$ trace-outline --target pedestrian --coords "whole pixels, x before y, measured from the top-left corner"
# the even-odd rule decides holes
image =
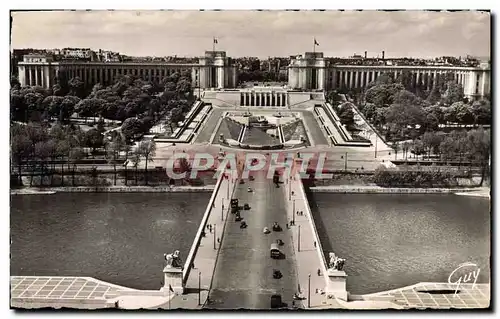
[[[317,242],[315,240],[314,245],[315,249],[317,246]]]
[[[290,224],[286,223],[286,228],[289,229],[289,225]]]
[[[217,241],[220,245],[220,238],[217,238]]]
[[[321,276],[321,272],[319,268],[317,271],[318,276]]]

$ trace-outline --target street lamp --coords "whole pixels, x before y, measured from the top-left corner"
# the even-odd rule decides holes
[[[311,274],[309,274],[308,277],[308,308],[312,307],[311,306],[310,300],[311,298]]]
[[[300,242],[301,244],[300,235],[300,224],[298,227],[298,252],[300,252]]]
[[[201,305],[201,272],[199,272],[198,277],[198,284],[199,288],[198,293],[198,305]]]
[[[214,233],[213,240],[213,246],[215,251],[216,247],[216,224],[214,224],[214,230],[213,235]]]
[[[292,222],[294,226],[295,224],[295,199],[293,199],[292,202],[293,206],[292,204]]]
[[[222,198],[221,201],[222,202],[221,205],[221,219],[223,222],[224,218],[223,220],[224,206],[224,198]]]
[[[345,155],[344,166],[344,170],[347,171],[347,157],[348,153],[346,151]]]

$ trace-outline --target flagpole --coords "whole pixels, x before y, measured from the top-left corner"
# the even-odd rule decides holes
[[[169,301],[168,306],[169,304],[169,311],[171,308],[171,287],[169,283],[169,290],[168,288],[169,294]]]

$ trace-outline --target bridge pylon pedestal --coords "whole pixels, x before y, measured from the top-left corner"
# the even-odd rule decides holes
[[[346,283],[347,275],[344,271],[340,271],[333,269],[328,269],[327,274],[329,278],[328,283],[326,288],[326,292],[327,296],[333,296],[340,300],[347,301],[348,299],[348,293],[346,289]]]
[[[170,287],[171,287],[175,294],[183,294],[185,289],[183,281],[183,272],[181,268],[165,267],[163,271],[164,275],[164,285],[162,291],[168,295]]]

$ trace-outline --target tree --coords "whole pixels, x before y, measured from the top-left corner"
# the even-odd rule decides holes
[[[386,119],[391,131],[403,137],[405,130],[410,127],[414,128],[418,125],[422,124],[424,120],[424,112],[422,107],[415,105],[392,104],[388,109],[386,115]]]
[[[491,105],[489,101],[484,99],[479,101],[474,102],[472,106],[472,110],[475,116],[475,124],[484,125],[491,124],[492,117],[491,116]]]
[[[474,121],[474,115],[471,107],[463,102],[455,102],[446,110],[445,117],[446,121],[449,122],[464,124],[472,124]]]
[[[327,94],[327,101],[334,106],[335,106],[343,100],[336,90],[333,91],[329,91]]]
[[[427,97],[427,101],[431,104],[433,105],[439,102],[441,99],[442,98],[441,93],[438,87],[436,86],[434,86],[431,90],[429,96]]]
[[[75,111],[81,116],[86,118],[87,121],[87,117],[93,117],[95,123],[96,118],[99,114],[103,113],[105,103],[107,103],[105,101],[101,99],[91,98],[87,98],[78,102],[75,107]]]
[[[22,165],[24,160],[28,158],[32,152],[31,146],[32,146],[31,142],[26,135],[21,132],[17,133],[14,129],[11,136],[11,155],[13,162],[17,165],[18,171],[19,186],[23,185],[22,184]]]
[[[117,181],[117,177],[116,162],[119,157],[121,151],[125,149],[126,145],[126,141],[124,139],[121,135],[117,135],[112,141],[106,143],[106,149],[107,153],[108,161],[111,161],[113,165],[114,175],[114,186],[116,186]]]
[[[44,99],[42,103],[44,107],[48,109],[50,116],[59,116],[59,115],[61,111],[61,105],[64,98],[60,96],[49,96]]]
[[[11,88],[20,88],[21,86],[21,85],[17,77],[13,76],[11,76],[10,80],[10,84]]]
[[[59,139],[61,140],[57,140],[56,151],[57,157],[59,157],[62,159],[66,156],[68,156],[68,164],[69,162],[69,154],[71,150],[71,146],[69,140],[67,139]],[[61,186],[64,186],[64,161],[61,161]]]
[[[435,106],[432,106],[425,108],[427,115],[432,114],[437,120],[439,125],[440,124],[444,123],[444,115],[443,108],[439,106],[433,105]]]
[[[423,142],[420,140],[418,139],[413,142],[413,147],[411,151],[416,157],[417,161],[419,155],[424,154],[425,150]]]
[[[458,102],[457,102],[452,105],[454,105],[458,103],[460,103],[456,108],[456,117],[459,123],[465,125],[472,124],[475,122],[475,118],[472,107],[469,105],[464,103]]]
[[[135,118],[128,118],[122,123],[121,130],[122,133],[128,142],[129,141],[135,138],[142,130],[142,124],[140,120]]]
[[[147,186],[148,184],[148,172],[147,170],[149,161],[152,161],[152,157],[154,157],[156,153],[156,145],[154,141],[141,141],[138,146],[138,150],[137,150],[140,155],[140,156],[144,157],[145,161],[145,182]]]
[[[458,84],[453,81],[448,81],[447,84],[446,90],[442,99],[442,103],[445,105],[451,105],[454,103],[459,102],[463,102],[464,98],[464,92],[463,88],[461,84]]]
[[[186,79],[180,79],[177,83],[176,88],[176,92],[178,96],[189,97],[192,91],[191,82]]]
[[[132,162],[135,169],[135,184],[137,187],[138,183],[138,164],[140,163],[141,159],[141,155],[138,150],[138,148],[137,148],[132,151],[130,158]]]
[[[86,146],[91,148],[91,152],[93,156],[94,154],[96,149],[102,147],[103,145],[103,135],[96,129],[92,129],[86,132],[85,133],[85,142]]]
[[[426,109],[423,109],[423,113],[424,119],[421,124],[421,130],[422,132],[431,131],[435,131],[439,129],[439,120],[434,112],[430,112]]]
[[[469,131],[467,135],[467,147],[469,150],[469,157],[470,159],[479,163],[481,168],[481,177],[480,186],[484,185],[483,184],[484,180],[489,163],[491,151],[491,137],[489,132],[483,129],[478,129]]]
[[[72,168],[72,186],[75,186],[75,174],[77,166],[77,161],[86,157],[86,153],[84,151],[81,147],[72,147],[74,148],[70,149],[69,156],[69,160],[68,165],[70,161],[71,162],[73,163]]]
[[[341,124],[345,125],[346,127],[351,128],[354,124],[354,113],[351,106],[346,103],[341,106],[341,107],[338,113],[338,115],[340,119]]]
[[[169,124],[172,132],[173,130],[172,124],[176,124],[174,125],[177,126],[177,123],[183,121],[185,118],[183,114],[182,115],[182,110],[179,108],[175,108],[171,110],[170,116],[170,120]]]
[[[80,101],[79,97],[69,95],[64,97],[60,105],[60,113],[58,114],[60,122],[67,121],[73,114],[75,110],[75,107]]]
[[[429,158],[432,152],[436,153],[435,154],[439,153],[439,147],[444,137],[442,134],[438,134],[434,132],[425,132],[420,138],[422,142],[423,146],[423,147],[427,152]]]
[[[76,96],[80,98],[83,98],[84,94],[84,82],[78,77],[73,77],[68,83],[68,84],[70,91],[70,95],[72,95]]]

